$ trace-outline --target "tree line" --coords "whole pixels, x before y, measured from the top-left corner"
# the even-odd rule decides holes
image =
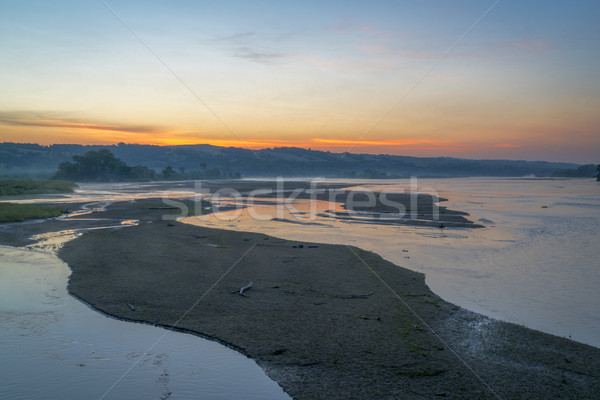
[[[556,170],[560,174],[578,174],[584,171],[576,171],[582,164],[535,161],[487,160],[472,160],[443,157],[425,158],[402,156],[345,153],[345,154],[297,148],[275,148],[258,150],[202,145],[161,146],[120,143],[116,145],[95,145],[57,144],[46,146],[23,143],[0,143],[0,175],[7,178],[24,177],[50,178],[62,162],[72,162],[73,155],[82,155],[87,151],[109,150],[129,166],[141,165],[155,171],[139,169],[126,175],[133,175],[132,180],[165,179],[159,176],[164,172],[168,176],[179,176],[184,179],[237,177],[236,171],[242,171],[245,177],[270,177],[279,176],[292,177],[307,176],[368,178],[366,177],[443,176],[551,176]],[[589,177],[596,176],[595,164]],[[171,169],[163,170],[170,165]]]
[[[597,166],[593,164],[586,164],[574,169],[562,169],[555,171],[552,175],[552,177],[578,177],[585,178],[596,177],[597,171]]]
[[[122,160],[118,158],[108,149],[92,150],[80,155],[74,155],[71,162],[67,161],[60,163],[53,179],[62,179],[76,181],[111,182],[136,181],[175,180],[200,179],[235,178],[240,178],[241,174],[237,172],[233,174],[215,167],[209,169],[206,163],[199,163],[200,170],[187,172],[184,167],[180,167],[176,170],[170,165],[164,168],[159,172],[151,168],[139,165],[132,166],[128,165]]]

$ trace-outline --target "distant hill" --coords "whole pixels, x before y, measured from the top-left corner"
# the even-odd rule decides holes
[[[159,171],[170,165],[177,171],[184,170],[190,172],[216,168],[224,172],[224,176],[234,176],[239,172],[242,177],[310,177],[383,178],[417,176],[442,177],[494,176],[514,177],[529,176],[552,176],[556,171],[579,168],[578,164],[537,161],[487,160],[474,160],[444,157],[434,158],[424,158],[403,156],[342,153],[335,153],[291,147],[274,148],[252,151],[247,149],[206,145],[157,146],[121,143],[117,145],[102,146],[94,145],[61,144],[46,146],[35,144],[11,143],[0,143],[0,177],[49,177],[56,171],[60,162],[71,161],[73,155],[82,154],[90,150],[108,149],[128,164],[139,165]]]
[[[552,175],[554,177],[578,177],[589,178],[596,177],[598,172],[597,165],[593,164],[587,164],[579,167],[575,169],[563,169],[555,171]]]

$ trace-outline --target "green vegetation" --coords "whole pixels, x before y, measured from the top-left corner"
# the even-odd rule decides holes
[[[206,163],[201,163],[200,165],[201,169],[189,172],[185,171],[185,167],[179,167],[179,172],[174,170],[170,164],[162,170],[159,177],[164,180],[181,180],[204,179],[233,178],[241,178],[241,174],[238,172],[231,172],[228,170],[222,170],[216,167],[208,168]]]
[[[71,162],[74,155],[82,155],[87,151],[107,150],[129,165],[139,165],[149,170],[140,169],[125,179],[119,176],[119,180],[140,180],[139,173],[144,179],[144,171],[150,174],[155,171],[156,177],[150,176],[145,180],[162,179],[192,179],[237,178],[240,170],[244,177],[308,177],[312,176],[353,178],[426,176],[430,177],[469,176],[510,176],[514,177],[531,176],[551,176],[554,171],[579,168],[580,164],[535,161],[487,160],[470,160],[445,157],[427,158],[370,154],[336,153],[306,149],[285,147],[257,150],[229,147],[220,147],[203,144],[195,145],[161,146],[120,143],[116,145],[102,146],[98,145],[88,146],[69,144],[56,144],[48,146],[20,143],[0,143],[0,176],[12,177],[19,176],[51,176],[62,162]],[[65,178],[61,179],[81,180],[78,178]],[[162,170],[167,177],[161,176]]]
[[[71,193],[79,186],[72,182],[53,180],[18,180],[13,179],[9,180],[0,180],[0,196],[14,196],[36,194],[46,194]]]
[[[596,171],[597,170],[596,180],[599,181],[600,181],[600,164],[598,164],[597,167]]]
[[[20,222],[31,219],[50,218],[61,215],[64,211],[60,207],[52,206],[43,206],[35,204],[19,204],[2,202],[0,205],[0,223],[11,222]]]
[[[129,166],[122,160],[116,157],[110,150],[105,149],[101,149],[97,151],[93,150],[87,152],[82,155],[76,155],[72,156],[73,162],[64,162],[60,163],[55,178],[62,179],[69,179],[79,181],[94,181],[101,182],[124,181],[142,181],[155,180],[157,175],[155,171],[149,168],[138,165],[136,166]]]
[[[140,165],[130,166],[107,149],[99,150],[91,150],[81,155],[73,155],[73,162],[63,162],[59,164],[58,170],[54,177],[58,179],[69,179],[78,181],[99,182],[144,181],[165,180],[170,181],[192,179],[241,177],[239,173],[230,174],[222,171],[218,168],[206,169],[206,163],[200,163],[201,170],[188,173],[184,167],[179,167],[178,171],[168,164],[159,174],[153,169]]]

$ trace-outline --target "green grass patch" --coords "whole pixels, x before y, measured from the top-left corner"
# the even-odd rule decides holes
[[[44,206],[33,204],[0,203],[0,223],[13,222],[20,222],[31,219],[51,218],[63,214],[63,210],[61,207],[53,206]]]
[[[0,196],[11,196],[37,194],[48,194],[71,193],[79,186],[73,182],[53,180],[17,180],[11,179],[9,180],[0,180]]]

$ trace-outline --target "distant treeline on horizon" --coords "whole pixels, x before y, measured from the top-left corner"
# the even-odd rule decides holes
[[[314,176],[336,178],[400,178],[413,176],[422,177],[468,177],[472,176],[521,177],[525,176],[548,177],[553,176],[576,177],[595,177],[595,165],[538,161],[484,160],[474,160],[444,157],[432,158],[386,155],[340,153],[288,147],[253,150],[231,147],[221,147],[209,145],[191,145],[163,146],[132,144],[100,145],[56,144],[47,146],[37,144],[0,142],[0,177],[25,177],[48,178],[54,176],[62,162],[73,163],[75,157],[90,151],[107,150],[125,164],[127,168],[136,168],[127,174],[129,179],[152,180],[171,176],[170,180],[179,179],[229,178],[246,177],[307,177]]]
[[[90,150],[80,155],[74,155],[72,162],[66,161],[59,164],[57,172],[53,175],[52,179],[86,182],[120,182],[127,181],[134,182],[163,180],[167,181],[199,179],[240,178],[239,172],[229,175],[216,168],[207,168],[206,163],[200,163],[201,170],[187,172],[183,166],[176,171],[169,165],[158,172],[151,168],[139,165],[131,166],[116,156],[108,148],[99,150]]]

